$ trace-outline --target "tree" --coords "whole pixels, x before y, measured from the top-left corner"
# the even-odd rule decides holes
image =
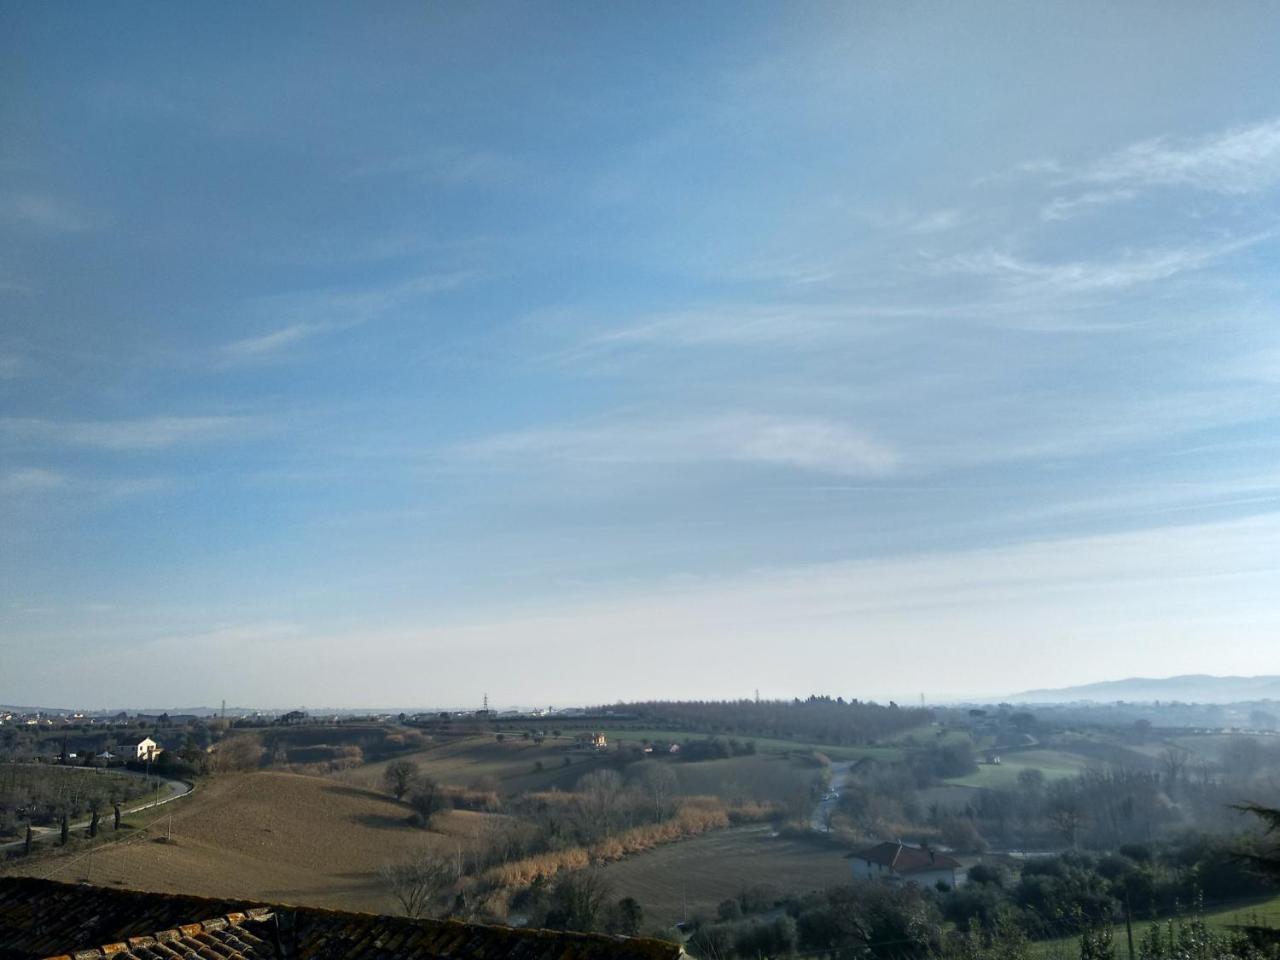
[[[652,806],[652,813],[654,820],[659,822],[668,818],[674,812],[675,798],[679,788],[679,783],[675,774],[668,765],[654,760],[641,765],[637,780],[640,788],[648,798]]]
[[[446,808],[446,801],[442,791],[435,781],[424,776],[417,783],[408,800],[409,806],[413,809],[412,822],[424,829],[429,829],[434,818]]]
[[[593,771],[583,776],[577,783],[576,791],[579,795],[581,808],[588,822],[597,830],[607,836],[611,834],[623,788],[623,781],[617,771],[606,769]]]
[[[69,820],[67,812],[64,810],[62,814],[60,829],[60,845],[66,845],[69,839]]]
[[[100,819],[98,810],[94,809],[91,813],[91,818],[88,830],[88,836],[91,838],[95,838],[98,833]]]
[[[605,926],[608,933],[629,936],[638,936],[643,922],[643,910],[639,902],[634,897],[623,897],[610,910]]]
[[[113,831],[118,831],[121,825],[122,816],[120,803],[114,803],[113,806],[114,816],[113,827]]]
[[[392,794],[397,801],[402,801],[420,775],[420,771],[417,764],[409,760],[394,760],[384,769],[383,782],[388,792]]]
[[[437,854],[426,848],[421,848],[405,861],[384,866],[380,872],[384,885],[395,899],[405,916],[418,918],[429,914],[433,905],[450,885],[453,875],[453,868],[448,859]]]
[[[1276,882],[1280,882],[1280,808],[1270,808],[1255,804],[1244,804],[1236,807],[1240,811],[1250,813],[1262,821],[1265,836],[1269,838],[1276,834],[1276,839],[1269,848],[1258,851],[1239,852],[1238,858],[1249,865],[1259,873]]]
[[[547,914],[545,922],[549,928],[588,932],[596,930],[611,892],[608,882],[592,871],[586,870],[565,874],[557,883],[552,893],[552,905]]]

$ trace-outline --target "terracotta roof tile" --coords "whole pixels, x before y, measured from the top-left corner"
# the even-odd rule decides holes
[[[678,945],[659,940],[513,928],[448,920],[420,920],[318,909],[117,890],[22,878],[0,879],[0,960],[251,960],[565,960],[677,960],[685,955]],[[292,940],[285,954],[279,950],[280,939]]]

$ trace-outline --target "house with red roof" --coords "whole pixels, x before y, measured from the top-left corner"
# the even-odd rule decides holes
[[[899,842],[885,842],[847,855],[854,878],[860,880],[881,880],[893,882],[909,882],[924,886],[934,886],[940,881],[951,887],[956,887],[956,872],[962,865],[953,858],[928,848],[908,846]]]

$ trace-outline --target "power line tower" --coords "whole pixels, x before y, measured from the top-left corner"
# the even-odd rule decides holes
[[[489,704],[487,692],[483,696],[483,712],[488,715],[489,709]]]

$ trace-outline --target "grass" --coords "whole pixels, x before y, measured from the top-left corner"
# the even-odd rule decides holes
[[[1087,758],[1061,751],[1045,749],[1013,753],[1003,755],[1001,764],[980,764],[977,771],[962,777],[950,778],[945,782],[954,785],[981,788],[1013,787],[1017,785],[1018,774],[1025,769],[1039,769],[1047,780],[1059,779],[1076,775],[1089,764]]]
[[[1268,899],[1263,899],[1206,910],[1203,915],[1206,925],[1213,929],[1226,930],[1247,925],[1257,925],[1280,928],[1280,896]],[[1032,944],[1031,955],[1039,960],[1076,960],[1078,956],[1078,937],[1072,936],[1052,940],[1040,941]],[[1148,929],[1150,920],[1134,921],[1135,943]],[[1125,938],[1123,925],[1116,927],[1116,941],[1119,945]]]
[[[851,875],[841,850],[817,840],[777,836],[767,827],[754,826],[718,831],[597,868],[610,885],[614,897],[634,896],[641,903],[649,926],[667,926],[683,918],[686,906],[690,915],[699,912],[714,915],[717,904],[756,884],[768,884],[782,891],[808,891],[848,882]]]
[[[811,789],[820,774],[816,765],[777,754],[757,754],[753,755],[689,763],[665,761],[646,761],[646,763],[664,763],[676,775],[682,793],[689,795],[715,795],[730,803],[749,801],[788,803],[800,800],[807,805]]]
[[[500,743],[494,736],[474,736],[443,740],[426,749],[395,758],[415,762],[423,774],[443,784],[455,786],[471,786],[486,780],[496,781],[497,789],[507,793],[555,788],[567,789],[588,771],[602,764],[605,759],[574,748],[572,739],[546,740],[541,744],[508,735]],[[336,775],[342,782],[379,791],[388,760],[359,766]]]

